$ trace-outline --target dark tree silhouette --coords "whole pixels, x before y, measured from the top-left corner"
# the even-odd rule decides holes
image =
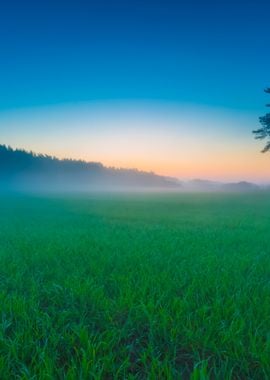
[[[0,144],[0,191],[5,189],[26,190],[60,190],[80,190],[122,188],[134,188],[138,187],[145,188],[178,188],[180,184],[176,179],[160,176],[150,172],[145,172],[134,169],[122,169],[111,167],[106,167],[97,162],[86,162],[81,160],[59,159],[46,155],[37,154],[18,149],[13,149],[10,147]]]
[[[264,153],[270,150],[270,113],[267,113],[267,114],[259,118],[259,120],[261,124],[261,128],[258,129],[252,132],[255,134],[255,138],[258,139],[268,139],[268,140],[263,150],[261,151]],[[270,94],[270,88],[266,88],[265,91],[266,93]],[[265,106],[270,107],[270,103]]]

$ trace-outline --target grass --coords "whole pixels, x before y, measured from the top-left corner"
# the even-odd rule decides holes
[[[54,197],[1,196],[0,202],[0,379],[35,379],[39,380],[62,379],[74,380],[103,379],[186,379],[196,380],[217,379],[270,379],[270,193],[246,194],[119,195]]]

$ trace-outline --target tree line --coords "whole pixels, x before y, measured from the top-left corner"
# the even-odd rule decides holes
[[[106,167],[98,162],[87,162],[82,160],[60,159],[47,155],[37,154],[20,149],[14,149],[5,145],[0,145],[0,188],[10,188],[46,190],[84,190],[93,189],[102,190],[125,187],[131,188],[140,187],[170,187],[178,187],[179,183],[176,179],[160,176],[150,172],[146,172],[135,169],[122,169],[111,167]]]

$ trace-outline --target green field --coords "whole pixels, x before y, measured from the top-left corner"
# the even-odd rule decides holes
[[[63,379],[75,380],[102,379],[266,379],[270,379],[270,193],[245,194],[113,195],[101,195],[53,197],[1,196],[0,204],[0,379],[34,379],[38,380]]]

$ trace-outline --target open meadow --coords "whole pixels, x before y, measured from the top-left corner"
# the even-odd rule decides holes
[[[48,380],[53,379],[84,380],[97,379],[191,379],[195,380],[218,379],[270,379],[270,193],[259,192],[251,194],[118,194],[59,196],[0,196],[0,379]]]

